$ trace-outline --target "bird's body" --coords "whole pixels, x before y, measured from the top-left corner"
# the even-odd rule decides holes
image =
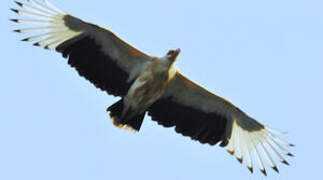
[[[80,75],[88,80],[98,88],[112,95],[122,97],[119,101],[107,108],[114,123],[117,127],[124,127],[139,131],[146,112],[152,119],[165,127],[175,127],[175,131],[200,142],[214,145],[220,142],[220,146],[226,147],[230,154],[235,155],[240,162],[245,161],[249,170],[253,172],[253,163],[257,163],[260,170],[265,174],[264,160],[278,173],[277,167],[272,157],[283,163],[288,164],[281,154],[292,155],[281,145],[290,146],[293,145],[281,139],[275,134],[282,134],[275,130],[271,129],[252,118],[228,101],[212,93],[190,80],[173,67],[180,50],[171,50],[165,56],[159,57],[150,56],[138,50],[119,38],[111,31],[83,21],[62,11],[46,0],[42,3],[33,0],[29,0],[29,5],[15,2],[25,10],[11,9],[20,15],[36,18],[36,20],[12,19],[16,23],[43,25],[42,27],[14,30],[21,33],[37,33],[36,35],[23,39],[23,41],[37,41],[33,44],[48,49],[55,49],[68,59],[68,64],[76,69]]]
[[[125,126],[138,131],[140,127],[130,127],[126,124],[131,123],[140,124],[143,119],[143,115],[151,105],[161,97],[165,91],[167,87],[169,82],[173,79],[176,73],[173,64],[173,60],[169,60],[168,58],[164,57],[161,58],[155,57],[153,61],[146,67],[143,72],[138,75],[138,76],[131,85],[125,97],[121,100],[123,104],[121,114],[118,116],[111,116],[115,125],[119,127]],[[137,115],[141,115],[139,119],[133,119],[133,117],[139,116]],[[128,122],[132,120],[138,121],[140,122]]]

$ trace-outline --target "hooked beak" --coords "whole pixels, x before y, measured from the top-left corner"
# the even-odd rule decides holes
[[[178,56],[181,51],[181,49],[179,48],[175,50],[174,55],[176,58]]]
[[[176,49],[169,59],[174,61],[174,59],[175,61],[177,57],[181,51],[181,49],[179,48],[177,49]]]

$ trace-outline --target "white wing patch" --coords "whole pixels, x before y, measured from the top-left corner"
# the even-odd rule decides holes
[[[24,33],[33,33],[37,35],[35,35],[24,39],[21,41],[38,41],[33,45],[37,46],[41,46],[47,49],[53,49],[57,46],[65,41],[74,37],[82,33],[83,32],[79,32],[73,31],[66,27],[63,19],[67,14],[48,1],[46,0],[42,3],[34,0],[28,0],[29,4],[24,4],[19,2],[15,2],[22,8],[22,10],[12,9],[11,10],[22,16],[32,17],[34,19],[10,19],[17,23],[31,25],[37,25],[41,27],[34,27],[22,29],[15,30],[15,32]]]
[[[269,166],[277,172],[279,172],[277,167],[273,159],[274,158],[287,165],[289,165],[287,161],[283,158],[281,154],[284,154],[290,156],[294,156],[284,148],[280,144],[287,146],[295,146],[281,139],[274,134],[283,134],[285,133],[275,130],[271,129],[265,126],[259,130],[248,131],[248,129],[242,127],[238,124],[237,119],[233,121],[231,137],[227,146],[226,145],[227,150],[231,155],[235,155],[238,161],[242,163],[244,158],[246,163],[249,170],[253,173],[253,163],[256,163],[261,172],[265,175],[267,174],[264,166],[264,162],[267,162]],[[255,121],[251,119],[244,119],[244,122],[250,126],[256,126],[258,124],[250,123],[246,123],[246,121]],[[252,127],[250,127],[250,129],[255,129]]]

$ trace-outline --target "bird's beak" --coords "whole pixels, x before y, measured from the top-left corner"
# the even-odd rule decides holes
[[[181,51],[181,49],[179,48],[175,50],[175,51],[170,58],[172,61],[175,61],[177,57]]]
[[[174,54],[175,57],[177,57],[181,51],[181,49],[179,48],[177,49],[176,50]]]

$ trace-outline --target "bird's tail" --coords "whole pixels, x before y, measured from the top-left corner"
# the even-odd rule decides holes
[[[124,129],[134,131],[139,131],[144,117],[145,113],[140,114],[132,117],[127,117],[127,112],[125,116],[122,116],[122,115],[124,108],[123,99],[122,99],[117,102],[109,107],[108,107],[107,111],[108,111],[112,121],[115,126]]]

